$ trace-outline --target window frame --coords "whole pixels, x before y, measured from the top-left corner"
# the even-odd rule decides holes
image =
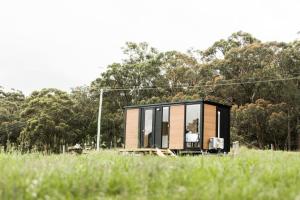
[[[184,149],[193,150],[198,150],[203,148],[203,129],[204,111],[203,113],[204,105],[203,107],[204,103],[200,101],[199,102],[195,102],[185,103],[184,116]],[[187,147],[186,136],[186,124],[187,110],[187,106],[189,106],[190,105],[199,105],[200,109],[199,117],[199,137],[200,135],[199,142],[199,147]]]
[[[151,107],[153,106],[149,107],[146,107],[141,109],[141,118],[140,127],[140,148],[152,148],[154,147],[155,139],[154,141],[155,124],[154,119],[155,121],[155,107]],[[153,133],[150,145],[150,147],[145,147],[144,141],[145,133],[145,127],[146,119],[145,121],[146,116],[146,112],[147,110],[151,110],[152,112],[152,133]]]

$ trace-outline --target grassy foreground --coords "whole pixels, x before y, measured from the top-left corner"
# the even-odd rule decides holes
[[[238,157],[234,158],[230,156],[221,157],[215,156],[206,156],[167,158],[163,158],[151,156],[123,156],[111,151],[107,151],[85,155],[55,155],[45,156],[38,154],[19,155],[15,154],[0,154],[0,199],[231,199],[300,199],[300,153],[262,151],[242,149]]]

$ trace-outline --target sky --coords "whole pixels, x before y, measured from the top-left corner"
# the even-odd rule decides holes
[[[123,57],[121,48],[127,41],[138,42],[146,42],[161,51],[176,50],[184,52],[191,48],[204,50],[216,41],[223,38],[227,38],[230,34],[241,30],[250,33],[262,41],[277,41],[290,42],[300,37],[300,8],[300,0],[204,0],[79,0],[0,0],[0,86],[22,90],[27,95],[36,90],[43,88],[57,88],[68,91],[77,86],[88,85],[94,80],[105,70],[106,66],[114,62],[120,62]]]

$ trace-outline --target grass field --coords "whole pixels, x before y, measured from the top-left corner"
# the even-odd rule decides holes
[[[216,156],[174,157],[163,158],[151,156],[124,156],[112,151],[106,151],[84,155],[55,155],[45,156],[38,154],[21,155],[17,154],[0,154],[0,199],[231,199],[300,199],[300,153],[262,151],[242,149],[238,157],[224,156],[220,157]]]

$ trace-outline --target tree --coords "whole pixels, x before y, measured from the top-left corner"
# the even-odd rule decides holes
[[[96,141],[95,137],[97,125],[97,120],[98,102],[93,100],[90,94],[90,88],[86,86],[81,87],[77,87],[72,89],[70,97],[74,103],[73,108],[73,114],[70,120],[70,125],[72,129],[70,141],[72,143],[85,143],[90,144]]]
[[[105,91],[103,101],[103,111],[102,125],[101,129],[103,133],[101,141],[107,146],[120,144],[123,133],[123,126],[124,106],[135,104],[139,104],[142,100],[151,98],[157,96],[163,96],[163,90],[140,90],[140,88],[145,88],[158,87],[162,85],[166,85],[164,82],[163,75],[161,74],[160,65],[161,54],[156,49],[151,47],[146,43],[139,43],[139,44],[128,42],[123,49],[123,51],[126,56],[122,63],[114,63],[108,66],[106,71],[97,79],[91,83],[90,90],[92,99],[97,103],[99,100],[99,93],[101,88],[114,88],[118,90]],[[98,110],[96,106],[94,110]]]
[[[239,107],[234,107],[232,110],[232,125],[238,130],[237,134],[243,138],[244,142],[262,148],[269,147],[272,143],[276,149],[291,149],[291,144],[289,144],[289,140],[291,136],[289,132],[287,131],[288,127],[289,116],[288,109],[288,105],[284,103],[273,104],[272,102],[261,99],[259,99],[254,103],[247,104]],[[296,135],[294,135],[292,140],[296,141]],[[292,147],[295,148],[295,142]]]
[[[241,48],[254,43],[260,43],[260,40],[257,39],[250,34],[245,32],[240,31],[235,33],[234,33],[230,36],[229,36],[227,40],[222,39],[214,43],[212,46],[207,49],[203,51],[199,51],[204,62],[209,62],[213,61],[217,59],[223,59],[230,50],[237,48]]]
[[[0,87],[0,145],[4,146],[4,150],[6,151],[8,146],[12,145],[17,146],[18,144],[18,138],[23,127],[24,127],[24,123],[20,117],[20,112],[25,99],[25,97],[22,92],[14,90],[8,91],[4,91],[4,89]]]
[[[59,152],[61,145],[72,144],[72,135],[74,130],[72,129],[70,120],[73,119],[73,106],[74,104],[67,93],[56,89],[43,89],[40,91],[36,91],[31,94],[31,96],[26,99],[25,107],[22,113],[21,112],[21,117],[25,119],[26,124],[22,132],[21,131],[20,139],[23,150],[31,150],[33,147],[40,151],[53,152]]]

